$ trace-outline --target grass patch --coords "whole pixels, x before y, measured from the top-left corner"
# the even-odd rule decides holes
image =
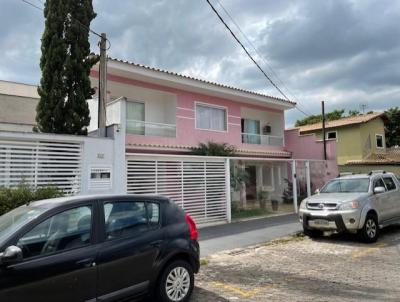
[[[209,264],[209,260],[207,258],[204,258],[200,259],[200,264],[201,266],[205,266]]]
[[[288,236],[287,236],[274,240],[268,242],[262,245],[264,246],[268,246],[282,244],[293,242],[301,241],[305,239],[306,236],[305,236],[303,232],[297,232],[293,234]]]
[[[264,216],[270,214],[271,212],[266,209],[257,208],[254,208],[250,209],[232,209],[232,219],[248,218],[251,217]]]

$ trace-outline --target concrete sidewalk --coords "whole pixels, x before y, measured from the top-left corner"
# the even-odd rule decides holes
[[[244,247],[269,241],[302,230],[301,226],[297,219],[297,214],[289,214],[287,215],[283,215],[250,220],[203,228],[199,230],[200,237],[199,237],[201,252],[201,257],[205,257],[209,255],[220,251]]]

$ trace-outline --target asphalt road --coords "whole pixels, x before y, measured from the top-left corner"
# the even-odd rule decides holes
[[[201,257],[205,257],[217,252],[236,248],[240,248],[265,242],[285,236],[301,230],[301,226],[297,219],[297,214],[287,214],[289,215],[284,215],[257,219],[203,228],[198,231],[200,235],[199,239],[201,251]]]

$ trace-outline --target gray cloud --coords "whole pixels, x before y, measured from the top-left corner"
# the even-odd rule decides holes
[[[320,100],[327,100],[328,111],[337,108],[358,109],[360,104],[368,104],[368,110],[383,110],[388,107],[400,105],[400,27],[398,23],[400,16],[400,1],[384,0],[304,0],[300,1],[288,0],[219,0],[228,10],[286,85],[299,101],[302,109],[313,114],[318,113]],[[94,6],[98,15],[91,27],[99,32],[106,32],[113,45],[108,53],[112,56],[248,89],[264,92],[275,96],[279,95],[244,54],[208,6],[205,0],[192,1],[184,0],[112,0],[94,0]],[[42,13],[19,1],[13,0],[2,0],[0,15],[0,78],[38,84],[40,77],[39,61],[40,55],[40,39],[44,25]],[[286,118],[288,126],[303,115],[297,110],[290,110]],[[217,0],[212,1],[240,37],[241,36],[218,5]],[[92,50],[97,52],[97,36],[91,36]],[[276,82],[292,97],[281,82],[273,76]],[[41,6],[41,0],[30,0]],[[268,73],[272,74],[268,67],[264,66]]]

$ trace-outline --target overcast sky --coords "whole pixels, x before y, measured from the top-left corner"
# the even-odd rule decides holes
[[[400,1],[392,0],[294,0],[219,0],[263,56],[264,63],[254,52],[249,44],[245,43],[266,71],[273,75],[266,62],[280,78],[272,77],[291,99],[298,102],[301,108],[309,114],[317,114],[320,110],[320,100],[326,100],[328,111],[338,108],[359,109],[361,104],[367,104],[367,110],[383,110],[392,106],[400,106]],[[242,88],[253,90],[276,96],[280,96],[246,56],[212,11],[205,0],[94,0],[94,8],[98,15],[91,27],[98,32],[106,32],[112,44],[108,55],[128,60]],[[0,79],[34,84],[38,84],[40,79],[39,59],[40,55],[40,40],[44,25],[43,13],[18,0],[0,0]],[[246,42],[219,5],[217,0],[211,0],[242,41]],[[303,115],[298,110],[289,110],[286,117],[288,126]],[[98,52],[97,39],[94,35],[91,40],[93,51]],[[28,0],[42,7],[42,0]]]

